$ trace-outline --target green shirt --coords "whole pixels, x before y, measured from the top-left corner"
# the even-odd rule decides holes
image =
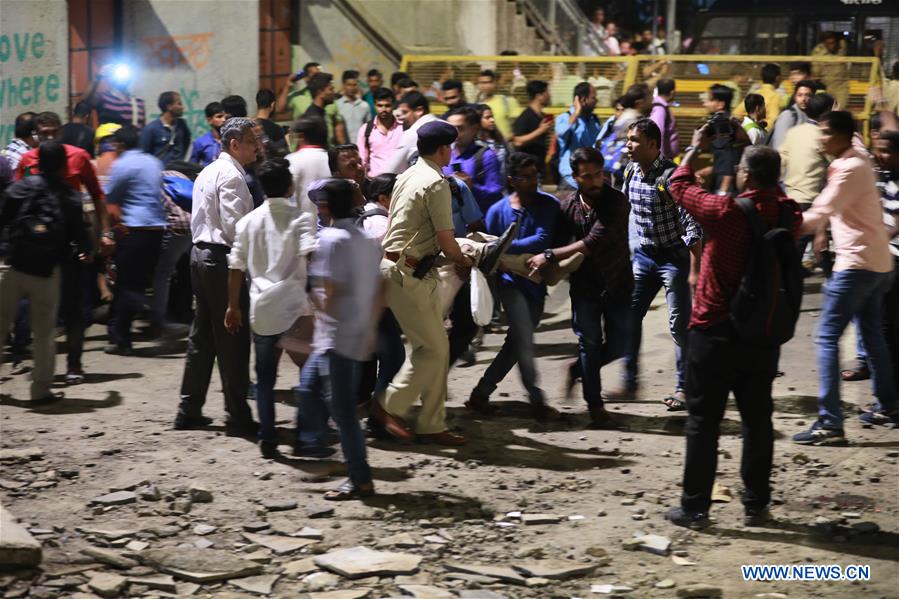
[[[391,220],[383,242],[384,249],[389,252],[401,252],[410,257],[419,259],[425,256],[439,253],[440,249],[437,240],[437,231],[453,230],[451,195],[449,185],[436,164],[421,157],[414,165],[398,176],[391,200],[390,208]]]

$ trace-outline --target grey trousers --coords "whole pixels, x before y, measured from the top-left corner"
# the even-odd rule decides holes
[[[212,373],[213,365],[217,362],[223,388],[227,426],[246,427],[253,419],[247,401],[249,378],[250,334],[248,317],[249,311],[249,297],[246,285],[242,285],[240,301],[244,322],[237,334],[229,334],[224,327],[224,317],[227,307],[228,247],[200,244],[191,248],[191,280],[196,302],[195,314],[190,331],[180,395],[179,415],[194,418],[201,415]]]
[[[60,298],[60,267],[55,268],[49,277],[43,277],[26,274],[11,268],[0,267],[0,346],[4,345],[20,299],[27,298],[30,303],[30,322],[33,335],[32,347],[33,355],[33,366],[30,396],[33,400],[42,399],[50,395],[54,373],[56,353],[55,330]]]

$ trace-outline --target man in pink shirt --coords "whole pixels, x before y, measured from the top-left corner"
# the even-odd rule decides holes
[[[383,173],[388,162],[400,144],[403,134],[403,128],[393,115],[395,97],[392,91],[386,88],[380,88],[374,92],[374,101],[376,113],[376,118],[359,128],[356,143],[368,177],[373,178]]]
[[[891,286],[894,272],[873,166],[867,157],[853,147],[854,122],[850,112],[836,111],[823,116],[819,122],[822,150],[835,158],[829,167],[827,185],[804,215],[801,233],[814,235],[819,248],[829,221],[836,256],[833,272],[825,287],[825,299],[816,338],[819,379],[819,417],[810,429],[793,436],[793,442],[810,445],[845,443],[839,388],[839,340],[847,324],[855,317],[868,355],[874,393],[878,400],[860,418],[864,423],[885,425],[899,421],[899,405],[889,352],[881,329],[884,297]]]
[[[662,142],[660,149],[662,156],[669,159],[675,158],[679,152],[679,141],[675,117],[671,111],[671,106],[675,93],[675,81],[671,79],[662,79],[657,82],[656,89],[656,96],[653,100],[652,108],[649,118],[655,122],[662,134]]]

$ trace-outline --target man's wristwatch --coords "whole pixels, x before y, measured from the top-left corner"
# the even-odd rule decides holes
[[[105,231],[100,233],[100,237],[106,238],[109,239],[114,239],[114,232],[112,231]]]
[[[686,148],[685,147],[684,153],[685,155],[697,149],[696,148],[696,147],[691,145]]]
[[[543,255],[547,262],[552,262],[555,260],[555,256],[552,250],[551,249],[548,249],[544,250]]]

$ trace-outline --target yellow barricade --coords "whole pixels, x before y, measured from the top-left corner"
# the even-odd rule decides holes
[[[677,120],[682,147],[689,142],[691,131],[709,116],[703,106],[703,96],[712,84],[719,83],[731,87],[735,93],[734,110],[740,115],[743,97],[761,86],[761,67],[768,63],[780,64],[784,80],[780,90],[786,104],[793,89],[787,80],[790,62],[803,61],[812,63],[813,78],[822,81],[844,109],[852,112],[867,137],[871,106],[867,91],[871,86],[881,84],[881,70],[878,58],[864,57],[680,55],[617,57],[527,56],[458,56],[406,55],[400,68],[419,84],[420,89],[439,101],[432,111],[439,114],[443,109],[439,104],[441,84],[450,79],[462,80],[468,101],[475,101],[478,95],[476,81],[481,69],[494,69],[498,78],[497,93],[513,97],[524,107],[527,103],[526,85],[528,80],[548,81],[552,104],[546,111],[555,115],[569,109],[575,85],[587,80],[597,88],[597,116],[605,118],[613,113],[614,102],[632,83],[645,83],[652,87],[659,78],[673,78],[676,82],[676,105],[671,110]]]

